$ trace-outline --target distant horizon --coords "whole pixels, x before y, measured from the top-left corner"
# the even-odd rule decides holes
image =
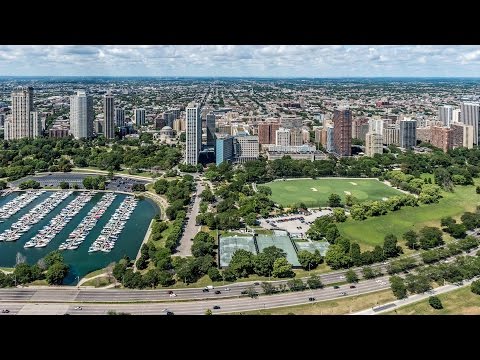
[[[263,78],[298,79],[377,78],[478,78],[480,73],[480,46],[476,45],[0,45],[0,73],[4,77],[103,77],[206,78]]]
[[[143,75],[0,75],[0,79],[11,78],[149,78],[172,79],[307,79],[312,80],[335,79],[480,79],[480,76],[342,76],[320,77],[296,76],[284,76],[280,77],[272,76],[198,76],[190,75],[192,76],[171,76]]]

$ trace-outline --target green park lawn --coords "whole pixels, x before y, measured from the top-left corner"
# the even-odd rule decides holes
[[[372,217],[362,221],[357,221],[350,218],[345,222],[337,225],[341,235],[359,243],[363,247],[368,247],[377,245],[381,245],[386,234],[393,233],[401,240],[403,233],[411,229],[418,231],[425,226],[433,226],[440,227],[440,220],[442,217],[451,216],[457,219],[466,211],[474,211],[476,206],[480,204],[480,195],[476,194],[475,190],[475,186],[456,186],[454,193],[446,192],[442,192],[443,197],[437,204],[421,205],[415,208],[409,207],[405,207],[398,211],[389,213],[385,215],[377,217]],[[480,185],[480,180],[476,179],[476,185]]]
[[[466,286],[466,287],[446,293],[438,295],[443,305],[443,309],[437,310],[431,307],[428,302],[428,299],[417,302],[400,308],[395,311],[388,312],[387,315],[396,315],[394,314],[403,315],[480,315],[480,296],[471,292],[470,286]]]
[[[295,179],[291,180],[270,182],[264,185],[271,188],[272,192],[271,199],[275,202],[283,206],[291,206],[302,202],[309,206],[326,206],[328,198],[333,192],[339,195],[344,202],[345,196],[349,193],[361,201],[367,200],[381,200],[392,196],[402,194],[399,191],[386,185],[375,179],[330,179],[307,179]]]

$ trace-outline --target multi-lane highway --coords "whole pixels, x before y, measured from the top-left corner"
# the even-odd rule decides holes
[[[1,309],[8,309],[10,314],[69,314],[86,315],[105,314],[112,310],[134,314],[166,314],[167,310],[177,314],[204,314],[207,309],[211,309],[214,314],[221,313],[241,312],[251,310],[312,303],[308,297],[315,297],[316,301],[322,301],[353,296],[385,289],[389,287],[388,278],[383,277],[378,279],[363,281],[357,284],[355,289],[351,289],[349,285],[342,285],[337,289],[327,287],[323,289],[309,290],[301,292],[290,292],[254,298],[247,297],[235,298],[220,298],[213,300],[152,302],[146,303],[97,303],[101,301],[113,302],[125,300],[120,294],[121,292],[87,290],[73,290],[69,293],[57,290],[32,290],[18,291],[19,289],[1,291],[2,299],[0,305]],[[138,293],[147,295],[148,291],[138,291]],[[213,309],[214,305],[221,308]],[[74,308],[81,306],[81,310]],[[54,299],[55,303],[50,302]],[[58,299],[55,295],[59,295]]]

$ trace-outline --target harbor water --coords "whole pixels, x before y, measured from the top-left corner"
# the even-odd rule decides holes
[[[68,275],[64,281],[65,285],[76,285],[77,281],[89,272],[102,268],[126,255],[134,260],[146,233],[151,220],[159,211],[157,205],[149,199],[140,200],[116,242],[114,248],[108,253],[99,251],[89,253],[88,248],[96,240],[104,226],[127,195],[117,193],[115,199],[95,225],[81,245],[75,250],[66,250],[62,251],[65,261],[70,267]],[[0,266],[7,267],[14,267],[17,260],[17,254],[21,254],[29,264],[35,263],[50,252],[58,249],[59,245],[67,239],[69,235],[92,208],[101,198],[104,193],[97,193],[80,211],[51,241],[45,248],[24,248],[24,244],[35,235],[55,216],[80,193],[75,192],[61,202],[57,207],[25,233],[19,240],[11,242],[0,242]],[[0,224],[0,234],[6,230],[24,214],[51,195],[52,192],[47,191],[10,218]],[[19,193],[14,193],[0,199],[0,207],[16,197]]]

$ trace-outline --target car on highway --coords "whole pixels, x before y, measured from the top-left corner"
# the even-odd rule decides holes
[[[227,287],[227,288],[224,289],[224,291],[230,291],[231,289]]]
[[[168,294],[173,294],[173,292],[174,291],[170,290],[169,289]]]
[[[174,293],[172,293],[168,296],[172,297],[176,297],[177,295]]]
[[[168,311],[167,310],[166,315],[174,315],[174,312],[170,311]]]
[[[209,289],[205,288],[203,288],[202,291],[205,292],[209,292]]]
[[[220,309],[220,306],[216,305],[212,307],[214,308],[212,309],[216,310]]]
[[[7,309],[3,309],[2,308],[1,313],[8,313],[11,312]]]
[[[258,282],[254,282],[254,285],[260,285],[260,283]]]
[[[82,307],[81,306],[77,306],[73,309],[76,310],[82,310]]]
[[[216,290],[215,293],[216,294],[221,294],[221,291],[220,290]]]
[[[345,296],[348,294],[345,292],[341,292],[340,295]]]
[[[309,297],[308,300],[310,301],[314,301],[317,299],[314,297]]]
[[[333,288],[335,289],[339,289],[339,286],[338,285],[334,285]]]
[[[356,286],[354,285],[350,285],[351,290],[352,289],[356,288]]]

